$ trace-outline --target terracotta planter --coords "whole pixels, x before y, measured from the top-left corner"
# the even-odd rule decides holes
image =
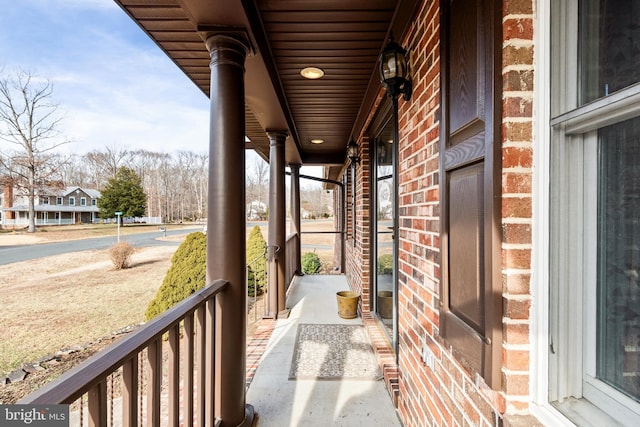
[[[347,291],[339,291],[336,295],[338,307],[338,313],[341,318],[348,319],[352,319],[357,317],[358,301],[360,296],[357,292]]]
[[[391,319],[393,316],[393,293],[390,291],[378,291],[378,312],[381,318],[386,319]]]

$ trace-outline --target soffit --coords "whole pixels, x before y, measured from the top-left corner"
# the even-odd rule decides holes
[[[210,25],[230,25],[248,28],[253,50],[246,61],[245,88],[247,135],[251,141],[248,145],[268,159],[269,142],[264,129],[288,129],[286,156],[288,163],[335,165],[336,172],[344,162],[346,145],[359,129],[379,87],[377,75],[377,59],[390,29],[401,35],[417,1],[369,0],[115,0],[205,94],[209,95],[209,55],[198,27]],[[325,71],[325,76],[317,80],[307,80],[299,74],[301,69],[308,66],[320,67]],[[324,139],[324,144],[312,144],[310,139]]]

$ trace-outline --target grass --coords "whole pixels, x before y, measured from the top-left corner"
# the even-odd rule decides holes
[[[71,256],[65,254],[3,266],[3,273],[0,277],[0,287],[4,290],[0,296],[0,340],[3,344],[0,353],[0,373],[7,373],[25,363],[68,347],[86,343],[110,334],[117,329],[144,321],[144,310],[159,286],[170,264],[170,259],[175,249],[172,245],[152,248],[144,248],[133,255],[131,269],[115,271],[106,250],[75,253]]]
[[[126,326],[143,322],[147,304],[153,298],[169,267],[171,258],[178,246],[159,246],[139,249],[133,254],[131,268],[118,271],[114,269],[107,250],[63,254],[34,260],[4,265],[0,277],[0,343],[0,375],[5,374],[25,363],[66,348],[96,340]],[[115,225],[46,227],[35,234],[49,241],[56,241],[114,235]],[[335,234],[302,234],[303,245],[332,245]],[[302,231],[333,231],[333,221],[302,221]],[[123,235],[157,230],[157,226],[145,225],[128,225],[120,228]],[[333,249],[316,249],[328,273],[332,268]],[[260,224],[264,237],[268,237],[267,222]],[[168,225],[166,229],[181,228],[181,225]],[[314,249],[303,248],[303,253]]]

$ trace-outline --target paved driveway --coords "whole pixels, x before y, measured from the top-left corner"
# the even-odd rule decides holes
[[[12,263],[55,255],[88,250],[94,250],[107,249],[116,243],[116,236],[112,236],[51,243],[41,244],[10,246],[0,246],[0,265],[4,265]],[[165,245],[173,245],[178,246],[178,242],[159,240],[165,234],[160,232],[157,231],[121,236],[121,241],[127,241],[135,247],[143,247]],[[201,226],[196,228],[189,228],[165,231],[167,236],[174,236],[186,234],[194,231],[201,230]]]

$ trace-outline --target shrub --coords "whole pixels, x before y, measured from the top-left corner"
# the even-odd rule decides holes
[[[314,252],[308,252],[302,255],[301,262],[302,270],[304,274],[316,274],[320,272],[321,268],[321,262],[319,256]]]
[[[172,258],[172,263],[154,299],[150,302],[145,314],[146,319],[149,320],[191,295],[205,286],[206,280],[206,237],[201,231],[188,234],[184,241],[178,248]]]
[[[129,267],[130,263],[131,256],[134,252],[133,246],[126,242],[119,242],[110,248],[109,252],[111,260],[116,270],[125,269]]]
[[[393,258],[392,254],[385,254],[378,257],[377,272],[380,275],[387,275],[392,274],[393,270]]]
[[[246,262],[252,264],[247,268],[248,291],[250,296],[256,295],[254,287],[257,287],[257,296],[263,293],[266,286],[266,277],[265,273],[266,267],[266,242],[262,234],[260,227],[257,225],[253,227],[248,238],[246,246]]]

